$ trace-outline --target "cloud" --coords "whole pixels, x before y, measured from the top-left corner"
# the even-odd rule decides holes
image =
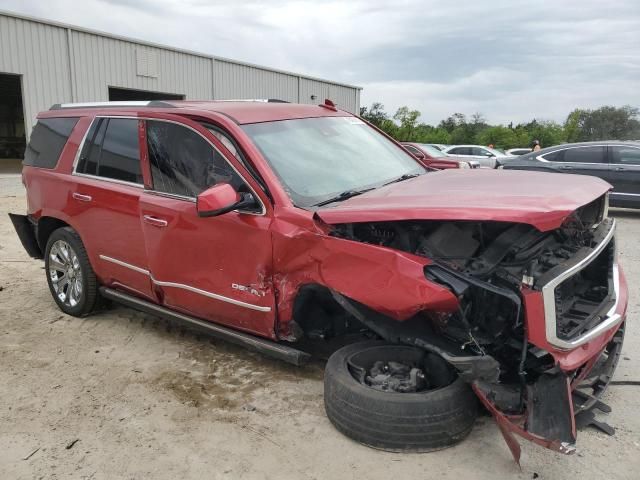
[[[435,123],[454,112],[469,114],[479,111],[491,122],[525,121],[533,118],[561,120],[575,107],[595,107],[605,104],[640,104],[640,90],[636,88],[640,70],[640,3],[636,0],[609,0],[606,4],[593,0],[538,1],[518,0],[503,2],[497,0],[449,2],[416,0],[368,0],[336,1],[284,0],[232,2],[219,0],[85,0],[81,2],[70,0],[5,0],[3,8],[117,34],[364,86],[362,105],[380,100],[391,112],[403,104],[422,111],[424,121]]]

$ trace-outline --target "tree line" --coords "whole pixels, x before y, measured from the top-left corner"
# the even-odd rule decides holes
[[[597,109],[576,109],[570,113],[563,124],[553,121],[539,121],[535,119],[527,123],[503,125],[490,125],[479,112],[468,117],[461,113],[455,113],[435,126],[419,122],[420,112],[405,106],[401,107],[391,116],[385,111],[383,103],[375,102],[369,107],[363,107],[359,110],[361,116],[397,140],[421,143],[493,145],[498,148],[529,147],[535,140],[539,140],[543,147],[566,143],[606,140],[640,140],[640,132],[639,109],[631,106],[616,107],[612,106],[604,106]]]

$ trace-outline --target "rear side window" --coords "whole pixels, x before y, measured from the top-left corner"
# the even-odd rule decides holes
[[[621,164],[640,165],[640,148],[629,146],[614,146],[610,147],[612,156],[611,163],[617,164]]]
[[[154,190],[166,193],[188,197],[195,197],[204,190],[218,183],[230,183],[236,190],[243,191],[244,183],[240,176],[236,173],[219,152],[197,133],[185,127],[173,123],[158,121],[147,121],[147,138],[149,158]]]
[[[99,118],[94,121],[88,133],[75,172],[139,184],[143,183],[141,170],[138,134],[138,119]]]
[[[559,154],[558,158],[556,161],[572,163],[606,163],[605,151],[605,147],[599,146],[595,146],[591,147],[572,148],[558,152]]]
[[[56,166],[61,153],[72,131],[80,118],[61,118],[39,119],[32,132],[30,140],[25,152],[25,157],[23,163],[25,165],[52,169]]]

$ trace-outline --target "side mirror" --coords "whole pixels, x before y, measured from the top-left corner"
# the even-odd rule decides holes
[[[220,183],[210,188],[199,194],[196,200],[196,207],[199,217],[215,217],[232,211],[237,209],[250,207],[255,205],[255,200],[250,193],[238,193],[229,183]]]

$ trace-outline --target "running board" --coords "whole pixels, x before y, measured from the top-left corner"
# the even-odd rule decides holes
[[[166,320],[207,334],[277,359],[299,366],[308,362],[311,355],[295,348],[228,328],[220,325],[183,314],[121,292],[105,287],[100,287],[101,295],[116,302],[140,311],[158,316]]]

